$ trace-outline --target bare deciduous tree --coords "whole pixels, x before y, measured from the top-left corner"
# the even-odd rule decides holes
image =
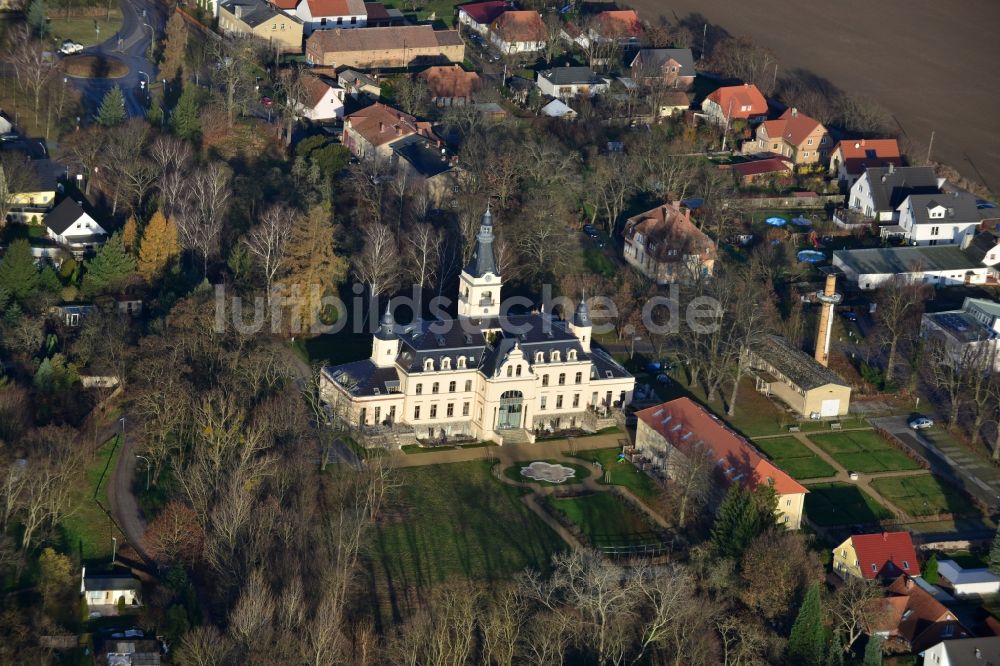
[[[395,237],[387,225],[371,222],[363,225],[362,232],[364,247],[360,254],[355,257],[354,271],[359,280],[368,286],[370,296],[374,299],[387,290],[394,284],[399,274],[398,248]]]
[[[422,289],[431,285],[437,275],[440,247],[444,240],[441,231],[430,223],[417,223],[409,230],[404,240],[404,256],[408,269],[408,273],[414,283]]]
[[[203,267],[203,275],[207,275],[207,267],[210,259],[216,255],[226,212],[231,194],[230,185],[231,172],[225,165],[218,162],[210,162],[207,166],[200,168],[191,175],[187,194],[175,218],[178,229],[182,247],[201,256]]]
[[[268,305],[271,303],[273,284],[283,266],[286,247],[290,236],[296,212],[286,206],[274,205],[264,212],[259,223],[250,230],[243,238],[244,243],[264,277],[267,293]]]

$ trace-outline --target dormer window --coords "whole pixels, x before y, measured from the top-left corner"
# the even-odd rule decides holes
[[[462,356],[458,358],[457,363],[457,367],[460,369],[464,369],[466,366],[466,360],[464,356]]]
[[[872,562],[871,567],[872,572],[877,572],[877,566],[874,562],[873,564]]]
[[[434,367],[434,364],[432,359],[426,359],[424,363],[424,370],[427,371],[433,371]]]
[[[568,353],[568,359],[569,361],[573,361],[577,360],[577,355],[576,350],[570,350]]]
[[[554,362],[560,362],[560,352],[557,350],[553,350],[551,353],[551,361]]]
[[[451,368],[451,359],[449,358],[444,358],[443,360],[442,358],[441,366],[442,370],[450,370]]]
[[[543,352],[540,351],[535,353],[535,363],[543,363],[544,361],[544,356]]]
[[[902,567],[904,570],[908,570],[909,569],[909,565],[908,561],[904,560],[902,562]]]

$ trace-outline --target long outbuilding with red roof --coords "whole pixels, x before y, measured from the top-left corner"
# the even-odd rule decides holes
[[[638,421],[635,443],[637,451],[672,480],[691,473],[693,462],[701,457],[705,461],[702,467],[710,472],[720,491],[734,483],[741,483],[752,489],[766,484],[773,488],[778,497],[778,522],[790,529],[800,529],[805,495],[809,491],[788,474],[772,463],[747,440],[726,426],[717,416],[689,398],[679,398],[635,413]],[[714,495],[721,498],[721,491]]]

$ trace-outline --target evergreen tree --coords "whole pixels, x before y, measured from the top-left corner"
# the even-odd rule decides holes
[[[201,130],[197,94],[197,86],[185,85],[171,116],[170,121],[171,129],[176,136],[186,140],[196,141],[200,135]]]
[[[718,511],[712,533],[712,541],[715,551],[719,556],[740,559],[751,542],[763,532],[769,524],[773,524],[773,517],[761,516],[761,501],[741,484],[735,482],[729,488]]]
[[[877,636],[871,636],[868,641],[864,654],[863,661],[863,666],[881,666],[883,662],[882,639]]]
[[[988,561],[988,566],[991,572],[996,574],[1000,574],[1000,529],[999,527],[990,550]],[[0,282],[0,286],[2,286],[2,282]]]
[[[923,571],[923,577],[926,582],[932,584],[937,584],[939,579],[939,566],[936,554],[932,554],[925,564]]]
[[[121,287],[136,268],[135,260],[125,249],[121,233],[115,233],[98,252],[95,257],[85,263],[86,271],[83,282],[83,293],[89,297],[102,293],[115,291]]]
[[[819,584],[814,582],[807,590],[790,634],[787,649],[790,662],[799,666],[818,666],[822,663],[825,652],[824,647],[824,630],[820,598]]]
[[[110,128],[123,124],[127,118],[124,96],[120,87],[116,85],[106,93],[98,110],[97,121],[100,125]]]
[[[39,288],[40,278],[28,240],[24,239],[19,239],[12,242],[0,261],[0,290],[5,290],[15,300],[23,304],[29,301]]]
[[[144,230],[140,248],[137,269],[141,276],[149,283],[158,278],[173,259],[179,256],[180,250],[177,226],[158,210],[147,224]]]
[[[28,24],[36,36],[41,39],[45,38],[49,31],[47,12],[47,7],[44,0],[32,0],[27,13],[26,19]]]
[[[844,651],[841,637],[839,632],[834,632],[833,638],[829,647],[825,664],[825,666],[844,666]]]

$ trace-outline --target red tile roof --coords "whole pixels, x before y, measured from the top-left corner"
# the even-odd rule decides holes
[[[862,575],[869,580],[902,574],[919,575],[920,571],[916,553],[909,532],[885,532],[876,534],[854,535],[851,540],[856,553]]]
[[[499,34],[506,43],[532,42],[544,42],[546,38],[546,32],[544,23],[538,11],[521,10],[523,11],[507,11],[497,18],[492,25],[493,30]]]
[[[717,467],[728,482],[738,481],[753,488],[770,482],[778,494],[783,495],[808,493],[807,489],[786,473],[771,463],[748,441],[728,428],[724,423],[703,407],[688,398],[680,398],[637,412],[637,417],[683,453],[694,444],[700,441],[711,450],[717,461]]]
[[[624,36],[639,37],[643,32],[642,25],[638,15],[634,10],[612,10],[600,12],[595,19],[601,28],[602,35],[606,37],[620,37]]]
[[[766,132],[768,137],[772,139],[781,138],[796,146],[801,145],[809,135],[819,128],[825,132],[825,129],[820,122],[800,112],[793,107],[786,110],[779,119],[765,121],[761,126]]]
[[[636,233],[642,234],[647,254],[652,254],[660,261],[682,261],[692,255],[697,255],[704,261],[716,259],[715,243],[690,220],[690,209],[682,209],[680,202],[670,204],[664,204],[632,217],[626,221],[624,234],[627,239],[633,239]],[[671,256],[670,250],[680,250]]]
[[[905,574],[895,579],[886,590],[887,598],[876,600],[875,626],[867,627],[869,631],[888,632],[890,647],[918,653],[948,638],[956,639],[969,637],[970,633],[950,611]],[[900,646],[892,646],[893,642],[899,642]]]
[[[466,4],[458,6],[458,10],[465,13],[477,23],[484,25],[488,25],[502,14],[512,7],[506,2],[498,0],[492,1]]]
[[[735,119],[746,119],[752,116],[758,116],[767,113],[768,106],[765,97],[754,84],[742,84],[744,85],[722,87],[711,93],[707,98],[719,105],[723,113]]]
[[[870,167],[885,167],[889,165],[902,166],[902,158],[898,143],[895,139],[851,139],[840,141],[834,151],[840,151],[847,174],[858,175]]]
[[[473,91],[480,86],[480,76],[475,72],[466,72],[457,63],[450,66],[433,66],[419,73],[417,77],[425,82],[435,98],[470,98]]]
[[[738,173],[741,177],[745,177],[775,173],[791,173],[793,165],[791,161],[778,157],[774,157],[754,161],[739,163],[731,166],[732,170]]]
[[[272,5],[278,9],[285,11],[295,10],[299,3],[298,0],[269,0]]]
[[[362,14],[363,11],[352,12],[351,3],[349,0],[307,0],[310,12],[313,18],[337,16],[348,16],[354,13]],[[354,7],[356,10],[361,8]],[[363,2],[361,5],[363,9]]]
[[[348,115],[344,118],[345,130],[349,129],[362,137],[372,145],[377,147],[395,141],[400,138],[414,134],[419,134],[429,137],[433,136],[430,123],[418,121],[415,117],[379,102]]]

